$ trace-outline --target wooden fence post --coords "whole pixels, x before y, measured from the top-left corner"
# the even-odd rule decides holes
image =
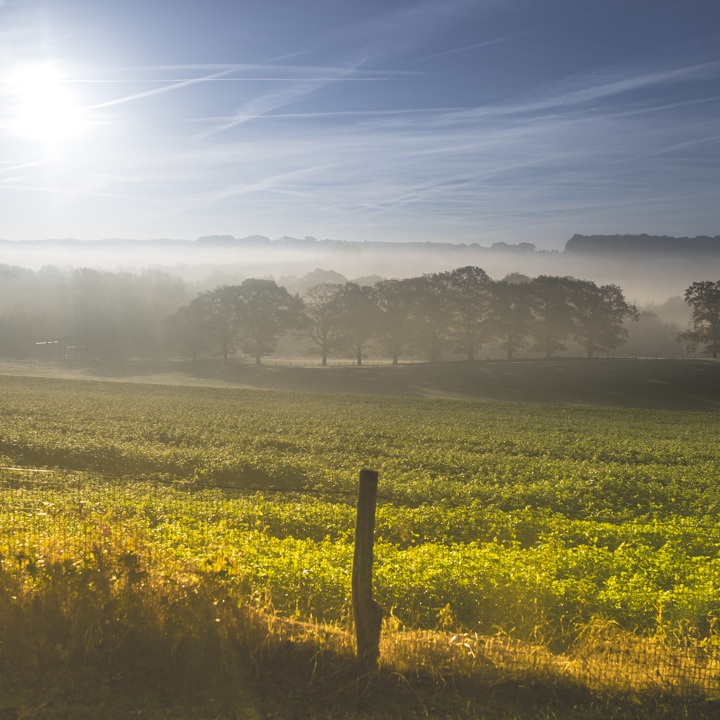
[[[352,574],[352,600],[356,634],[358,660],[369,669],[376,669],[378,664],[382,613],[382,609],[372,596],[372,574],[375,515],[378,481],[378,471],[363,469],[360,473],[354,554]]]

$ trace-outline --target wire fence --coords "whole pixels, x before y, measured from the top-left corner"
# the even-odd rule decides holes
[[[593,622],[571,646],[553,650],[548,643],[523,641],[507,634],[487,635],[409,630],[394,625],[391,617],[383,632],[381,652],[401,668],[412,670],[431,662],[434,671],[479,673],[490,669],[504,676],[532,675],[568,679],[598,689],[608,688],[643,691],[652,690],[683,696],[720,697],[720,636],[713,630],[703,636],[695,631],[635,633],[610,622]],[[120,551],[133,530],[121,508],[113,505],[112,488],[131,487],[132,481],[105,478],[107,493],[103,501],[103,486],[81,474],[40,468],[2,467],[0,477],[0,519],[4,527],[0,536],[0,566],[15,570],[28,569],[32,560],[23,533],[44,523],[61,543],[70,539],[81,552],[96,552],[97,535],[87,530],[94,522],[100,535],[107,531],[107,542],[116,542]],[[349,503],[352,493],[296,489],[259,487],[174,485],[189,496],[202,511],[186,520],[198,547],[212,542],[214,526],[234,522],[237,509],[235,500],[257,491],[297,495],[302,492],[340,498]],[[152,521],[154,512],[180,512],[168,507],[165,487],[160,483],[144,482],[143,517]],[[182,522],[168,529],[167,542],[177,541]],[[153,562],[152,551],[148,550],[148,559]]]
[[[396,658],[408,657],[406,670],[412,670],[412,658],[429,657],[436,672],[496,672],[502,677],[534,677],[576,682],[594,689],[665,693],[685,697],[720,698],[720,647],[699,637],[673,638],[660,635],[644,637],[607,623],[592,625],[590,634],[562,651],[554,651],[544,644],[524,641],[504,634],[485,636],[474,634],[442,634],[430,632],[410,632],[390,634],[384,638],[382,650]]]

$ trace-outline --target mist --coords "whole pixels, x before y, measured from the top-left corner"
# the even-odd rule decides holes
[[[684,255],[659,253],[608,256],[539,250],[530,244],[508,245],[501,243],[489,248],[476,244],[350,242],[326,240],[283,238],[272,240],[260,236],[238,239],[227,236],[213,236],[195,241],[179,240],[132,241],[126,240],[77,241],[67,240],[3,242],[0,246],[0,263],[36,270],[53,265],[64,270],[85,267],[108,271],[140,273],[147,269],[164,270],[198,287],[237,282],[247,277],[282,278],[300,278],[318,268],[336,272],[350,279],[374,276],[385,278],[404,278],[471,265],[482,268],[495,281],[511,273],[519,273],[532,277],[543,275],[569,276],[593,281],[600,285],[619,284],[628,300],[640,306],[661,305],[670,298],[682,295],[686,287],[695,280],[714,279],[717,258],[689,253]]]
[[[38,343],[51,338],[62,338],[73,351],[63,351],[65,359],[146,359],[182,356],[188,344],[168,342],[169,320],[197,297],[223,287],[238,287],[249,279],[271,280],[294,296],[307,299],[310,289],[322,283],[373,287],[382,280],[419,278],[463,268],[481,268],[491,281],[524,282],[540,276],[568,277],[602,286],[619,286],[626,301],[638,309],[640,323],[630,318],[625,322],[627,336],[617,353],[635,357],[682,357],[685,349],[677,343],[678,333],[688,328],[691,311],[681,296],[692,282],[707,279],[715,257],[699,254],[653,253],[612,254],[540,251],[527,242],[512,246],[501,242],[489,248],[475,244],[348,242],[325,240],[284,238],[213,236],[191,241],[166,240],[144,241],[108,240],[96,241],[58,240],[0,243],[0,323],[3,331],[0,354],[7,358],[57,359],[50,348]],[[303,334],[289,330],[281,335],[273,354],[286,357],[312,357],[314,347]],[[484,341],[480,358],[505,358],[501,340]],[[561,355],[582,356],[582,348],[571,341]],[[384,350],[371,342],[366,350],[371,358],[382,359]],[[527,343],[518,347],[517,358],[537,357]],[[406,359],[426,360],[425,353],[406,349]],[[461,358],[447,345],[442,352],[446,359]]]

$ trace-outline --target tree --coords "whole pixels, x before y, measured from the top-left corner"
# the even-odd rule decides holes
[[[166,319],[166,328],[169,342],[177,349],[192,355],[193,359],[204,349],[220,355],[226,364],[231,355],[240,350],[254,357],[256,364],[261,364],[262,357],[275,349],[279,337],[300,324],[302,314],[302,302],[299,297],[290,295],[284,287],[279,287],[271,280],[247,279],[240,285],[227,285],[199,293],[188,305],[182,307]]]
[[[223,363],[227,364],[230,355],[235,354],[237,347],[237,308],[239,301],[238,294],[239,286],[219,286],[213,290],[200,293],[190,304],[201,325],[200,335],[206,347],[223,358]]]
[[[197,298],[187,305],[180,307],[177,311],[166,318],[164,322],[164,330],[165,344],[170,350],[178,352],[183,355],[189,355],[192,359],[193,363],[197,361],[198,355],[204,350],[207,345],[205,322],[207,318],[203,315],[201,302]]]
[[[274,351],[281,335],[297,327],[301,323],[303,304],[299,296],[293,296],[283,287],[277,285],[274,280],[256,279],[246,279],[240,286],[235,286],[236,290],[233,296],[233,310],[237,341],[240,349],[244,352],[254,357],[257,365],[262,364],[262,357]]]
[[[26,358],[31,356],[33,352],[41,349],[34,344],[42,338],[46,338],[50,336],[48,319],[46,315],[31,311],[20,305],[15,305],[11,311],[0,312],[0,351],[5,358]],[[58,355],[53,355],[52,359],[57,359]]]
[[[320,350],[322,366],[327,366],[327,359],[329,354],[338,349],[342,341],[341,328],[338,317],[340,313],[339,298],[343,285],[338,283],[330,283],[325,282],[312,286],[305,295],[305,315],[306,319],[302,327],[302,332],[310,338]]]
[[[632,356],[643,357],[671,357],[677,355],[677,339],[679,328],[676,324],[663,321],[656,313],[648,311],[639,311],[639,321],[628,328],[628,340],[624,351]]]
[[[466,266],[441,274],[447,287],[449,306],[453,315],[451,335],[455,343],[455,349],[467,355],[467,361],[474,361],[476,351],[487,338],[487,326],[492,280],[480,267]]]
[[[161,323],[182,304],[185,297],[185,287],[180,279],[163,272],[148,270],[139,275],[126,272],[114,273],[85,268],[72,270],[67,285],[68,291],[57,297],[53,305],[53,314],[61,327],[58,334],[72,336],[82,345],[87,346],[90,356],[104,358],[144,357],[156,356],[159,349]],[[44,276],[57,283],[57,274],[47,270]]]
[[[411,314],[411,333],[413,344],[417,349],[428,354],[431,364],[437,361],[443,348],[447,345],[450,334],[450,328],[453,317],[453,311],[448,284],[447,273],[432,273],[409,279],[408,284],[412,307]]]
[[[374,287],[362,286],[352,282],[347,282],[341,286],[337,298],[337,320],[344,343],[355,351],[357,365],[362,365],[364,347],[368,340],[379,331],[380,311],[377,301],[377,294]]]
[[[70,284],[73,297],[75,324],[74,334],[80,343],[87,346],[92,357],[109,358],[117,358],[124,355],[116,316],[113,311],[113,273],[87,268],[80,268],[72,271]]]
[[[627,319],[637,321],[639,316],[635,306],[626,302],[622,291],[617,285],[606,285],[598,287],[594,282],[574,280],[571,286],[570,298],[572,306],[575,327],[573,333],[574,339],[584,348],[589,359],[599,352],[612,350],[623,344],[629,334],[623,322]]]
[[[526,283],[514,283],[502,280],[492,284],[490,294],[490,305],[487,326],[488,335],[500,340],[500,346],[506,350],[508,360],[513,360],[515,352],[526,344],[526,340],[532,320],[532,315],[530,307],[530,285]]]
[[[547,358],[551,358],[554,353],[567,350],[563,342],[573,334],[574,326],[573,308],[571,304],[571,290],[575,281],[569,278],[546,276],[540,276],[531,281],[529,288],[530,296],[530,307],[533,319],[529,329],[530,336],[533,340],[532,349],[542,353]]]
[[[377,301],[381,314],[379,321],[379,340],[391,357],[393,366],[399,363],[399,356],[409,341],[410,335],[410,324],[412,312],[412,304],[411,281],[403,279],[391,279],[378,282],[375,286]]]
[[[720,281],[699,281],[691,284],[684,293],[685,302],[692,308],[692,320],[693,329],[678,334],[678,340],[685,342],[688,352],[693,352],[700,346],[704,346],[705,350],[711,353],[713,358],[717,358],[720,350]]]

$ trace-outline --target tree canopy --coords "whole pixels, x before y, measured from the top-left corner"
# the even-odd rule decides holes
[[[678,339],[685,342],[688,351],[693,352],[701,347],[711,354],[713,358],[717,358],[720,350],[720,281],[700,281],[692,283],[686,290],[684,296],[685,302],[692,308],[692,329],[679,334]]]
[[[201,293],[187,306],[181,307],[169,320],[170,326],[177,332],[185,332],[184,337],[175,336],[175,342],[193,348],[193,358],[196,354],[197,342],[221,356],[224,362],[238,350],[254,357],[256,364],[261,364],[262,357],[273,352],[280,337],[301,324],[303,304],[301,300],[271,280],[250,278],[239,285],[226,285]]]
[[[443,356],[460,354],[472,362],[482,346],[491,344],[504,350],[508,359],[514,359],[520,349],[527,348],[548,358],[567,349],[566,342],[575,341],[589,357],[618,348],[627,338],[626,321],[638,319],[637,309],[626,301],[618,285],[599,286],[589,281],[543,276],[533,279],[517,274],[495,282],[481,268],[470,266],[403,279],[381,280],[372,286],[349,282],[339,283],[321,282],[306,290],[304,301],[271,280],[249,279],[238,285],[228,285],[202,292],[168,319],[166,326],[172,349],[197,357],[202,350],[221,356],[225,362],[237,351],[250,355],[258,365],[264,356],[275,351],[279,338],[293,331],[309,338],[321,356],[321,365],[326,365],[331,354],[352,355],[359,366],[369,349],[384,352],[396,365],[402,352],[419,353],[433,363]]]

